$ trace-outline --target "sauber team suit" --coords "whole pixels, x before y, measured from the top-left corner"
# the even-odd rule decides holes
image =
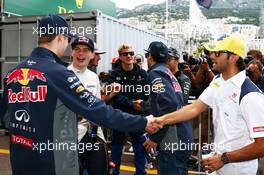
[[[158,151],[159,149],[158,158],[158,169],[160,175],[185,175],[187,172],[187,160],[191,154],[192,150],[190,146],[193,140],[192,133],[192,128],[189,122],[176,123],[178,124],[166,126],[158,132],[154,134],[150,135],[150,140],[158,144]],[[152,110],[151,113],[155,116],[160,116],[174,111],[180,108],[184,105],[184,101],[181,87],[177,80],[170,70],[167,68],[165,64],[159,63],[154,65],[149,69],[148,74],[148,81],[152,88],[152,92],[150,95],[150,102]]]
[[[89,120],[99,125],[122,131],[130,131],[143,132],[147,122],[146,118],[125,113],[105,105],[105,103],[89,93],[83,86],[75,74],[64,66],[57,64],[61,62],[59,57],[48,49],[39,47],[34,49],[30,56],[13,69],[9,73],[4,80],[4,86],[3,102],[0,113],[2,118],[6,108],[10,116],[10,156],[13,175],[78,175],[79,166],[78,163],[78,149],[83,149],[84,145],[77,145],[77,126],[75,113],[80,114]]]

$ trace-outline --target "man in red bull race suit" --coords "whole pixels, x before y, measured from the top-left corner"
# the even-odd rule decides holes
[[[30,56],[9,72],[4,79],[4,91],[0,111],[0,120],[8,110],[10,117],[10,155],[12,171],[13,175],[79,175],[78,154],[78,150],[85,149],[85,145],[77,145],[77,126],[75,113],[80,114],[90,121],[102,126],[122,131],[130,131],[141,132],[145,130],[149,132],[154,132],[160,127],[153,123],[153,116],[144,117],[137,115],[131,115],[112,108],[86,90],[74,73],[63,66],[60,57],[62,57],[66,49],[71,38],[68,24],[62,17],[55,15],[50,15],[41,19],[38,28],[39,42],[39,46],[33,50]]]

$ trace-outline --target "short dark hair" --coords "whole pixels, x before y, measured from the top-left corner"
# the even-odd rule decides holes
[[[168,59],[168,55],[165,59],[162,59],[158,58],[150,53],[150,54],[155,62],[158,63],[166,63]]]
[[[262,61],[263,57],[262,52],[260,50],[252,49],[253,50],[249,50],[247,53],[247,55],[249,55],[253,57],[254,59],[258,59],[258,60]]]
[[[49,43],[54,40],[57,35],[44,35],[38,38],[38,44],[47,43]]]
[[[243,71],[246,67],[246,65],[243,58],[241,57],[239,57],[239,58],[236,63],[236,64],[240,71]]]

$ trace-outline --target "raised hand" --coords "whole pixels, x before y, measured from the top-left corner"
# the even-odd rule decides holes
[[[116,94],[120,92],[121,88],[121,84],[117,83],[113,82],[115,83],[109,84],[111,85],[106,85],[106,86],[102,88],[101,92],[101,96],[102,100],[107,101],[111,100]]]
[[[159,130],[160,129],[164,126],[160,124],[159,125],[156,121],[155,123],[155,117],[154,119],[153,115],[150,115],[146,117],[147,119],[147,125],[145,129],[148,133],[152,134],[158,132]]]

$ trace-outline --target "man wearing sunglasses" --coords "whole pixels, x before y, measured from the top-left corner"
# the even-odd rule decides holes
[[[80,114],[90,121],[103,126],[116,129],[122,131],[128,131],[143,132],[145,129],[152,132],[156,130],[158,126],[154,126],[152,117],[145,117],[123,113],[108,106],[102,101],[90,93],[79,80],[74,73],[61,64],[61,58],[64,54],[68,45],[68,39],[72,36],[67,21],[58,15],[49,15],[40,19],[38,27],[39,31],[38,42],[39,46],[33,50],[29,57],[8,72],[7,76],[4,79],[4,91],[0,109],[0,121],[7,110],[10,116],[10,156],[12,171],[12,175],[54,175],[58,174],[69,175],[78,175],[79,169],[78,161],[77,126],[75,113]]]
[[[211,45],[207,45],[206,48],[210,53],[213,64],[213,70],[220,72],[212,81],[208,87],[195,102],[177,111],[164,116],[158,120],[164,124],[171,124],[189,120],[197,116],[209,107],[213,108],[214,141],[215,155],[202,161],[203,165],[207,171],[211,172],[217,171],[217,174],[224,175],[255,175],[257,171],[258,165],[257,158],[264,156],[264,110],[263,106],[264,102],[264,95],[249,78],[246,77],[244,59],[246,55],[246,46],[242,38],[239,34],[231,34]]]
[[[116,66],[110,74],[110,79],[109,83],[113,83],[113,82],[121,84],[121,90],[112,100],[112,106],[125,112],[132,114],[144,114],[137,108],[136,101],[139,100],[145,100],[149,97],[144,93],[144,88],[146,84],[147,73],[136,64],[134,62],[134,50],[130,44],[122,44],[118,50],[119,58],[120,62]],[[141,138],[142,132],[128,132],[131,139],[134,153],[135,153],[135,157],[136,175],[146,175],[145,167],[145,163],[144,148],[142,144]],[[122,150],[125,138],[125,133],[114,130],[111,145],[111,157],[116,166],[112,175],[118,175],[120,167],[122,152]]]

